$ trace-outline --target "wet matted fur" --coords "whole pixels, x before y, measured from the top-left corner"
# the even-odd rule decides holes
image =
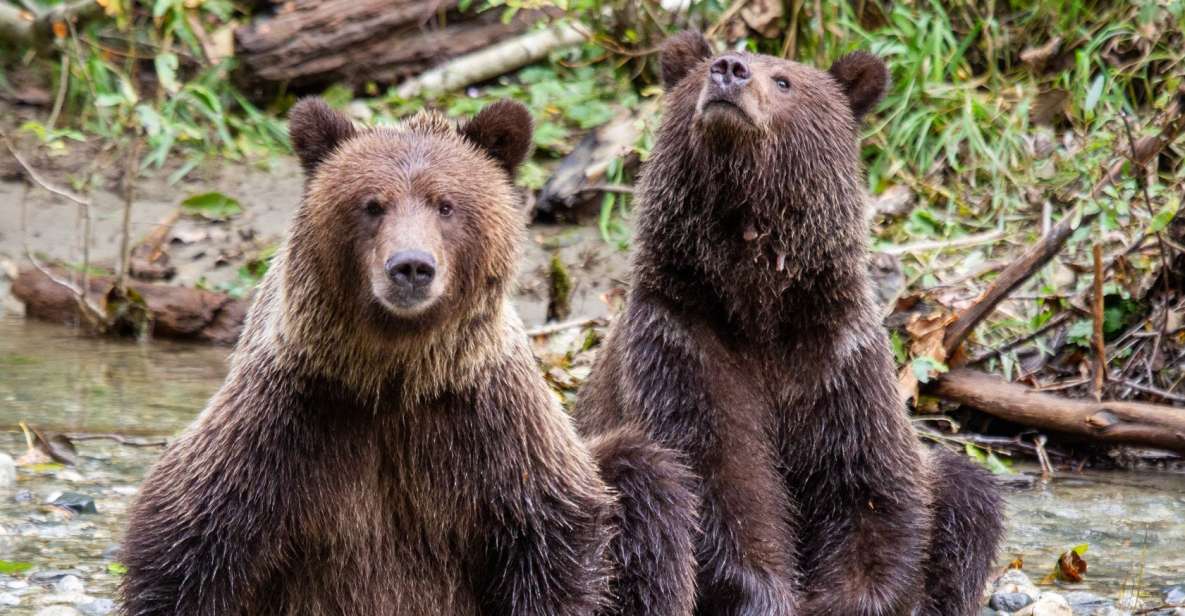
[[[702,533],[698,535],[698,615],[892,615],[967,616],[975,613],[1001,532],[1001,504],[991,477],[959,456],[929,453],[920,445],[897,393],[894,366],[866,272],[867,243],[858,154],[859,118],[880,100],[889,78],[883,61],[864,52],[845,56],[827,72],[775,57],[733,52],[713,57],[708,42],[694,32],[670,39],[661,54],[666,104],[657,142],[641,179],[632,290],[576,406],[578,427],[587,435],[636,424],[679,453],[699,476]]]
[[[506,293],[525,228],[509,179],[530,148],[531,119],[521,104],[498,102],[459,125],[427,112],[391,128],[360,129],[318,100],[305,100],[291,114],[292,141],[307,175],[305,194],[286,241],[260,287],[225,383],[195,423],[169,447],[142,486],[121,553],[126,567],[122,611],[129,616],[580,615],[621,610],[611,591],[664,597],[693,576],[689,528],[695,513],[687,472],[666,451],[627,429],[585,445],[545,385]],[[633,535],[671,556],[669,579],[622,590],[610,554],[621,553],[623,520],[651,530]],[[434,256],[436,276],[423,301],[408,308],[391,285],[389,252],[413,248]],[[630,510],[630,488],[646,485],[642,498],[656,507]],[[633,477],[617,491],[600,479],[602,467],[615,478]],[[660,531],[647,516],[662,513],[680,522]]]

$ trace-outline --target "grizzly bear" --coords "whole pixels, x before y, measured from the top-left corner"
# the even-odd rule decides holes
[[[290,115],[291,140],[306,173],[305,192],[287,238],[258,292],[225,383],[196,421],[166,452],[147,478],[133,508],[124,547],[123,612],[128,615],[253,616],[579,615],[629,612],[630,605],[652,606],[657,614],[690,615],[695,592],[693,480],[673,455],[627,427],[585,444],[541,376],[507,295],[525,225],[509,180],[531,145],[531,117],[522,105],[503,100],[457,126],[438,114],[422,113],[396,127],[361,129],[316,98],[299,102]]]
[[[1000,503],[991,477],[959,456],[924,451],[898,398],[893,361],[865,269],[867,255],[858,144],[859,119],[879,102],[889,79],[883,61],[863,52],[842,57],[827,72],[775,57],[738,52],[715,55],[699,33],[683,33],[668,41],[660,55],[666,102],[655,147],[640,181],[631,291],[576,405],[577,427],[587,436],[629,425],[641,425],[654,439],[681,453],[697,476],[700,499],[697,615],[966,615],[975,613],[1001,532]]]

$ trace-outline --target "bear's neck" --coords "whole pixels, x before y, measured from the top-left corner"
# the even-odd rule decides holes
[[[633,283],[643,292],[656,293],[747,340],[806,340],[837,329],[854,319],[876,319],[865,262],[867,229],[855,160],[824,169],[794,168],[802,163],[790,159],[788,167],[773,168],[758,157],[739,152],[723,155],[698,148],[668,148],[660,141],[642,179]]]
[[[259,288],[232,364],[257,360],[279,362],[286,371],[314,380],[337,382],[354,393],[361,401],[383,406],[394,404],[408,407],[449,394],[473,389],[487,365],[505,354],[523,328],[505,301],[492,300],[469,316],[403,332],[368,322],[373,315],[311,289],[293,289],[287,284],[286,267],[281,254]]]

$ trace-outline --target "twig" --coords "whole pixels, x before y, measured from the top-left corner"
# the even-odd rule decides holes
[[[124,177],[124,204],[122,222],[122,232],[120,240],[120,266],[117,275],[115,287],[122,296],[126,296],[126,281],[130,268],[131,252],[130,248],[131,222],[131,216],[135,195],[135,185],[139,170],[139,159],[141,142],[138,137],[133,137],[134,141],[129,146],[127,155],[128,159]]]
[[[734,17],[748,2],[748,0],[734,0],[729,7],[711,27],[704,34],[706,38],[710,39],[714,37],[716,33]]]
[[[601,192],[627,194],[633,194],[635,191],[634,187],[622,184],[593,184],[585,186],[580,189],[580,192],[593,192],[591,191]]]
[[[47,127],[52,130],[55,126],[61,112],[68,87],[69,79],[70,56],[62,53],[61,60],[61,67],[59,81],[59,86],[50,117],[47,121]]]
[[[57,186],[44,179],[40,174],[33,169],[14,147],[9,139],[5,136],[0,136],[3,139],[8,150],[22,168],[29,179],[35,184],[49,192],[67,199],[81,206],[90,207],[90,201],[66,189]]]
[[[110,440],[123,445],[134,447],[162,447],[168,444],[168,440],[152,440],[134,439],[126,437],[122,435],[111,433],[97,433],[99,434],[88,433],[78,434],[65,434],[71,441]]]
[[[88,286],[78,286],[55,275],[36,258],[28,241],[28,208],[26,194],[21,203],[22,244],[25,256],[32,266],[54,283],[70,291],[74,296],[82,316],[90,320],[91,324],[97,326],[105,322],[102,311],[90,302],[87,296]],[[1,136],[9,152],[22,168],[26,176],[36,185],[53,194],[61,196],[74,202],[85,212],[89,210],[90,201],[65,189],[57,187],[43,179],[25,160],[16,150],[6,136]],[[86,270],[89,266],[84,257],[83,272],[83,285],[87,285]]]
[[[893,245],[881,248],[880,251],[892,255],[901,255],[909,253],[937,250],[945,250],[957,248],[962,248],[995,242],[1003,237],[1003,231],[998,229],[985,233],[975,234],[949,240],[942,241],[932,240],[900,245]]]
[[[590,325],[604,324],[606,320],[602,317],[586,317],[558,323],[550,324],[527,330],[526,335],[532,337],[548,336],[563,331],[574,328],[581,328]]]
[[[1106,380],[1107,364],[1104,336],[1104,301],[1103,284],[1104,274],[1102,252],[1102,245],[1096,242],[1092,247],[1094,271],[1093,290],[1093,342],[1096,358],[1095,373],[1093,379],[1093,389],[1096,401],[1101,401]]]
[[[1038,434],[1034,439],[1034,444],[1037,455],[1042,471],[1042,480],[1047,481],[1055,475],[1054,468],[1046,451],[1045,446],[1047,442],[1047,437],[1043,434]]]
[[[781,57],[789,59],[794,59],[797,51],[797,34],[798,26],[803,0],[792,0],[790,16],[786,29],[787,32],[781,52]]]
[[[1123,381],[1124,386],[1171,401],[1185,403],[1185,395],[1181,395],[1166,391],[1153,386],[1146,386],[1130,380]]]

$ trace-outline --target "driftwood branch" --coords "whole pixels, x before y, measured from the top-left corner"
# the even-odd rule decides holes
[[[553,51],[576,45],[587,39],[589,34],[574,24],[559,24],[549,28],[528,33],[457,58],[446,63],[400,85],[397,92],[401,98],[410,98],[424,94],[431,94],[454,90],[499,76],[518,68],[541,60]]]
[[[1085,205],[1097,199],[1101,193],[1121,176],[1128,158],[1124,157],[1112,164],[1086,197],[1081,199],[1043,238],[1002,271],[976,302],[961,313],[948,329],[944,339],[944,346],[948,357],[955,357],[955,351],[979,324],[1010,294],[1057,255],[1071,236],[1079,227],[1090,224],[1099,213],[1084,213]],[[1161,129],[1159,134],[1139,139],[1133,149],[1134,156],[1130,161],[1135,166],[1144,166],[1185,130],[1185,86],[1181,87],[1177,95],[1161,117]]]
[[[1047,431],[1087,438],[1093,442],[1153,447],[1185,454],[1185,409],[1138,402],[1076,400],[1038,391],[1023,385],[1009,382],[999,377],[966,368],[953,370],[938,377],[928,392],[944,399],[972,407],[999,418]]]

